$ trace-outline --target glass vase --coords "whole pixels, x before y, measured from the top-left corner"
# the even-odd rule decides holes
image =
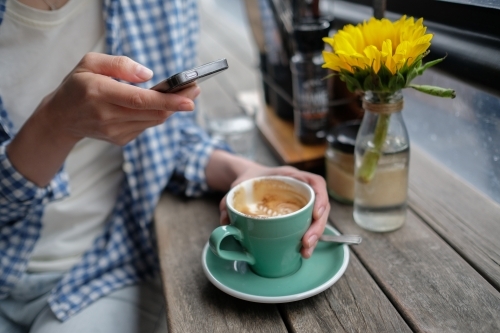
[[[385,232],[397,229],[403,225],[406,219],[410,143],[406,127],[401,112],[403,108],[403,96],[401,90],[394,93],[384,93],[367,91],[363,98],[363,107],[365,111],[356,140],[355,149],[355,180],[354,209],[353,216],[356,223],[365,229],[377,232]]]

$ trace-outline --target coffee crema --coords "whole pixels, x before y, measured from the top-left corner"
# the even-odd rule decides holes
[[[240,187],[234,194],[233,201],[233,205],[235,209],[245,215],[255,217],[266,218],[287,215],[299,210],[307,204],[308,200],[306,196],[293,186],[283,181],[272,179],[256,180],[251,186],[251,190],[247,191],[244,187]]]

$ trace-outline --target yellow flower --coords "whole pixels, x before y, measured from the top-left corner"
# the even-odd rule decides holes
[[[346,70],[354,74],[357,69],[363,70],[371,67],[376,74],[383,64],[393,75],[405,66],[409,66],[428,50],[433,34],[426,34],[426,28],[423,24],[423,18],[415,21],[413,17],[402,16],[397,22],[392,22],[385,18],[380,20],[373,18],[356,26],[350,25],[346,26],[331,38],[322,39],[332,47],[333,52],[324,51],[323,55],[325,62],[324,67],[337,71]]]
[[[392,22],[386,19],[371,19],[355,26],[347,25],[330,38],[323,38],[324,42],[332,46],[332,52],[323,51],[324,67],[334,70],[350,91],[371,91],[377,95],[381,103],[385,103],[393,93],[404,88],[412,88],[422,92],[436,96],[454,98],[455,94],[454,90],[425,85],[417,85],[410,83],[414,78],[422,74],[427,69],[441,62],[444,58],[436,59],[425,64],[421,61],[426,54],[431,44],[432,34],[427,34],[422,18],[416,21],[411,17],[402,16],[398,21]],[[383,114],[378,118],[375,129],[373,143],[373,147],[363,155],[360,166],[357,172],[359,181],[368,182],[373,178],[381,153],[382,146],[385,140],[389,124],[390,114]]]

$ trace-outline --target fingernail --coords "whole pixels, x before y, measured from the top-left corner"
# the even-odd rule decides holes
[[[183,102],[178,106],[177,111],[192,111],[194,108],[194,103],[192,102]]]
[[[310,248],[306,250],[308,258],[311,257],[314,250],[314,248]]]
[[[194,99],[200,94],[201,90],[199,87],[196,87],[193,92],[193,99]]]
[[[143,80],[148,80],[152,78],[153,76],[153,71],[141,65],[138,65],[136,71],[136,76]]]
[[[318,216],[321,217],[325,210],[325,207],[320,207],[318,211]]]
[[[309,237],[307,243],[308,241],[308,247],[310,248],[316,244],[318,240],[317,236],[315,235],[313,235]]]

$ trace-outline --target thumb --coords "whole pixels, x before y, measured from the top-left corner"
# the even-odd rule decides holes
[[[87,53],[82,59],[75,69],[75,72],[90,72],[107,76],[126,81],[135,83],[147,81],[152,78],[153,74],[151,70],[127,57],[123,56],[113,56],[105,54],[95,53]]]
[[[229,219],[227,211],[227,207],[226,203],[227,193],[222,200],[221,200],[219,205],[220,215],[220,223],[221,225],[225,225],[229,224]]]

